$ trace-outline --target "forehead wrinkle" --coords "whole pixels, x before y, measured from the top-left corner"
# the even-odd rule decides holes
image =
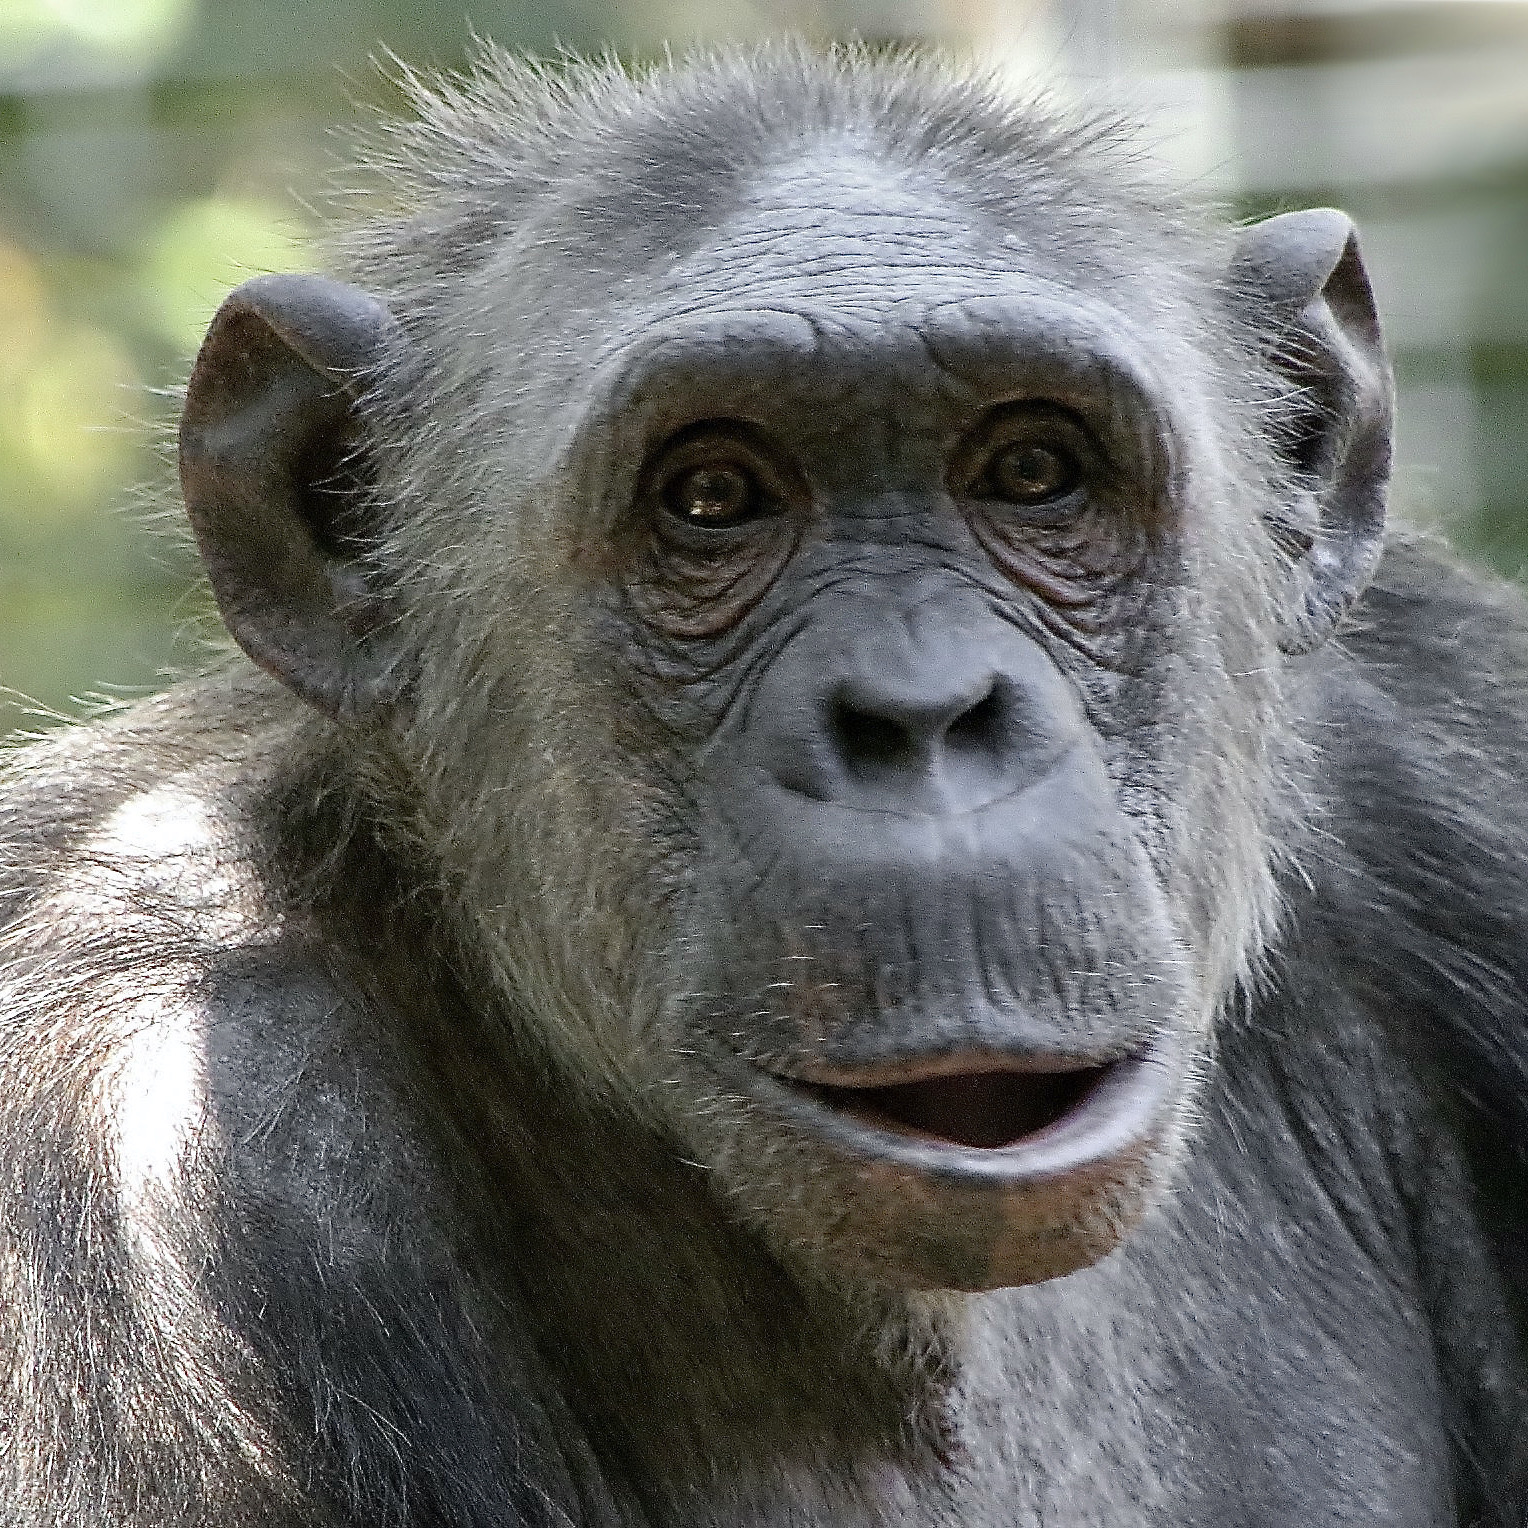
[[[963,287],[975,291],[1003,270],[982,257],[957,220],[914,227],[895,214],[849,217],[829,207],[796,208],[787,227],[765,222],[729,226],[665,274],[653,295],[659,303],[676,294],[740,306],[805,305],[824,310],[840,307],[854,311],[887,305],[887,294],[904,291],[910,276],[950,297]]]
[[[794,214],[821,211],[850,222],[876,222],[889,218],[901,220],[910,229],[937,232],[957,226],[974,233],[973,220],[958,192],[928,165],[891,164],[876,145],[857,142],[850,146],[818,147],[780,162],[753,178],[747,191],[722,225],[746,226],[754,222],[775,230]]]
[[[927,170],[889,165],[867,145],[858,145],[852,158],[837,144],[759,175],[739,202],[660,276],[654,293],[713,294],[740,306],[768,306],[774,301],[855,308],[881,301],[914,271],[946,282],[964,270],[975,278],[992,271],[991,251],[983,248],[971,216]],[[834,300],[822,301],[831,287]]]

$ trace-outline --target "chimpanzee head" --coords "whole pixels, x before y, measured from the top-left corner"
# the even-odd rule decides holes
[[[542,1045],[595,1093],[628,1101],[710,1170],[719,1194],[785,1252],[897,1285],[976,1288],[1048,1279],[1117,1246],[1167,1183],[1218,1012],[1274,916],[1267,829],[1283,771],[1283,674],[1333,631],[1377,560],[1388,470],[1391,392],[1372,300],[1349,220],[1334,211],[1287,214],[1228,237],[1183,208],[1105,122],[1056,120],[930,65],[784,53],[634,79],[598,71],[565,87],[492,57],[471,82],[428,97],[394,155],[400,213],[351,243],[351,286],[313,277],[258,278],[228,299],[196,364],[181,438],[187,500],[227,621],[244,648],[408,780],[453,903],[506,991],[505,1043]]]

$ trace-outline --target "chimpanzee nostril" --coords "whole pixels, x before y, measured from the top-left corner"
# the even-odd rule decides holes
[[[895,719],[858,709],[841,698],[834,709],[833,727],[840,756],[855,774],[866,775],[915,766],[919,759],[920,749],[908,729]]]
[[[1000,686],[995,679],[986,695],[974,705],[955,718],[946,729],[945,742],[948,748],[975,752],[991,752],[1001,746],[1008,708],[1004,702]]]

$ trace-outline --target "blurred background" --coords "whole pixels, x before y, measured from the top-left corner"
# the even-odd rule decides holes
[[[0,0],[0,732],[78,710],[81,696],[141,694],[176,666],[195,665],[207,611],[182,541],[165,448],[176,385],[220,296],[250,273],[304,266],[309,197],[320,194],[342,149],[330,130],[393,92],[372,61],[390,50],[415,65],[460,65],[474,31],[537,53],[610,47],[638,59],[695,41],[779,34],[931,39],[984,53],[1020,86],[1038,78],[1077,92],[1111,89],[1148,123],[1155,148],[1208,197],[1238,215],[1333,201],[1360,217],[1402,384],[1399,509],[1408,520],[1442,528],[1461,549],[1516,576],[1528,560],[1528,10],[1525,0],[726,0],[472,0],[345,0]]]

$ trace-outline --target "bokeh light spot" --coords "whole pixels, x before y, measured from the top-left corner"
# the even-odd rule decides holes
[[[130,472],[142,436],[131,420],[134,396],[142,384],[124,345],[105,331],[81,323],[55,334],[47,349],[6,398],[6,432],[23,449],[34,476],[61,501],[93,506],[97,498],[119,486]]]
[[[8,389],[27,373],[48,340],[53,321],[47,285],[39,265],[27,252],[0,239],[0,391]]]
[[[93,47],[105,50],[156,51],[183,35],[195,12],[195,0],[43,0],[42,8],[56,23],[59,28]]]
[[[46,0],[0,0],[0,73],[27,64],[58,32],[56,20],[50,13]]]
[[[161,223],[151,242],[143,267],[149,311],[162,338],[184,354],[194,353],[214,311],[227,292],[250,275],[312,267],[292,215],[276,204],[251,198],[218,196],[182,205]]]

